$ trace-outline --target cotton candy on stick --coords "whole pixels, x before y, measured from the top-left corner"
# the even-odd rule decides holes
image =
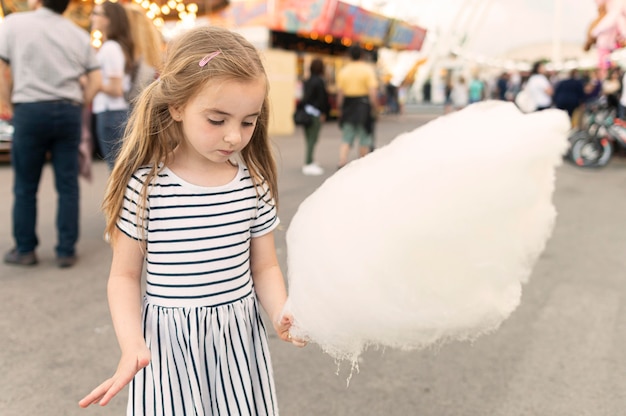
[[[473,339],[497,328],[520,303],[522,283],[527,280],[552,231],[556,212],[551,200],[555,184],[555,169],[561,162],[567,143],[569,120],[564,112],[557,109],[523,115],[512,103],[484,102],[443,117],[396,138],[388,145],[346,166],[328,179],[300,205],[287,231],[287,266],[289,297],[285,309],[294,316],[293,336],[305,338],[320,345],[325,352],[339,360],[347,359],[354,363],[368,346],[417,349],[445,341]]]

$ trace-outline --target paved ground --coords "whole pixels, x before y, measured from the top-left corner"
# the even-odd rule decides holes
[[[480,338],[474,343],[453,343],[432,351],[406,352],[391,350],[366,352],[360,364],[360,370],[346,387],[347,366],[339,367],[314,345],[299,350],[270,337],[280,406],[283,415],[327,415],[514,416],[518,415],[565,416],[616,416],[626,414],[626,234],[626,160],[617,158],[603,170],[581,170],[567,164],[558,169],[555,201],[559,214],[554,234],[523,292],[522,304],[496,333]],[[73,269],[61,270],[54,266],[54,215],[56,204],[51,169],[46,169],[40,191],[39,229],[41,244],[38,253],[42,264],[25,270],[0,264],[0,416],[124,415],[125,395],[117,398],[106,408],[79,409],[75,402],[114,370],[118,357],[118,351],[106,304],[105,288],[111,252],[102,238],[103,220],[98,209],[107,173],[105,163],[96,163],[94,183],[82,183],[80,261]],[[299,133],[292,137],[274,138],[279,152],[282,226],[277,235],[279,254],[284,266],[284,233],[299,203],[328,177],[303,177],[300,172],[304,142]],[[441,113],[438,108],[414,108],[409,115],[382,118],[378,131],[378,141],[385,144],[401,132],[411,130]],[[3,252],[11,247],[10,218],[12,173],[9,165],[0,165],[0,248]],[[336,165],[339,138],[337,126],[329,122],[323,129],[318,159],[331,175]]]

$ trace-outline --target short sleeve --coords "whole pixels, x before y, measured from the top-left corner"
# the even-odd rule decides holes
[[[273,231],[278,225],[280,221],[277,215],[277,211],[275,202],[265,181],[263,184],[258,187],[259,193],[257,200],[257,205],[256,216],[253,221],[251,227],[251,237],[259,237]]]
[[[11,29],[13,20],[7,16],[0,26],[0,59],[10,64],[11,56],[11,46],[12,34]]]
[[[130,237],[137,240],[145,240],[147,237],[147,233],[149,217],[149,197],[146,197],[146,202],[141,201],[143,188],[145,185],[143,179],[146,177],[135,172],[132,176],[126,188],[122,208],[117,223],[117,227],[124,233]],[[141,210],[141,206],[145,206],[145,209]],[[141,211],[141,218],[137,213]]]
[[[102,46],[99,52],[101,67],[103,74],[106,78],[122,78],[125,73],[125,59],[123,51],[120,45],[114,41],[107,41]]]

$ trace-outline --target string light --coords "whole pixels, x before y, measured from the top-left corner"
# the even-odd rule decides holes
[[[146,0],[133,0],[133,2],[141,6],[145,11],[147,17],[152,20],[155,25],[160,28],[164,26],[165,22],[162,16],[169,16],[172,12],[174,10],[178,12],[178,17],[181,22],[184,20],[186,25],[190,25],[190,20],[195,20],[200,7],[195,3],[184,3],[184,0],[168,0],[165,4],[160,4],[154,1]],[[101,40],[98,44],[98,39],[94,38],[92,44],[100,46],[101,44]],[[94,5],[102,4],[105,0],[94,0]],[[112,2],[116,2],[119,0],[108,0]]]
[[[91,41],[92,45],[96,48],[98,48],[103,45],[102,44],[102,39],[103,35],[101,31],[97,30],[95,30],[91,33],[92,43]]]

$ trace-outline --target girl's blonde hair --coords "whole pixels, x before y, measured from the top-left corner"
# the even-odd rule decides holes
[[[159,80],[152,82],[140,95],[128,121],[121,149],[108,181],[103,204],[106,221],[105,234],[113,235],[123,204],[127,185],[131,177],[140,167],[149,166],[149,173],[142,180],[144,184],[138,203],[138,219],[142,218],[145,210],[149,185],[162,166],[167,164],[172,151],[184,138],[181,124],[173,121],[168,107],[182,107],[209,82],[233,81],[242,82],[253,81],[263,77],[270,88],[265,70],[258,51],[242,36],[223,28],[203,26],[191,29],[171,41],[168,46]],[[272,198],[278,202],[276,166],[268,135],[269,104],[267,92],[250,142],[241,152],[241,159],[248,168],[254,184],[258,187],[265,179]],[[200,61],[208,55],[217,51],[221,51],[204,66],[199,65]],[[144,227],[140,219],[139,228]]]

